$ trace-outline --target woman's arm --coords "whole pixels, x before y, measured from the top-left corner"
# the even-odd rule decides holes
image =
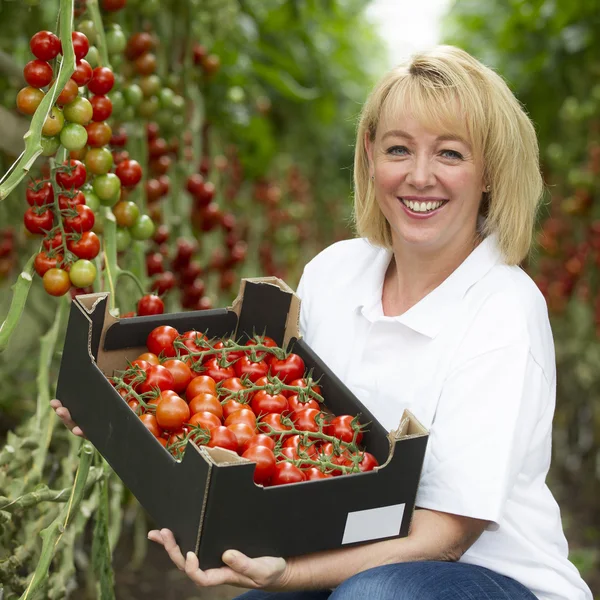
[[[177,567],[182,570],[200,587],[226,584],[250,588],[263,588],[271,591],[332,588],[359,572],[381,565],[422,560],[435,560],[456,561],[474,543],[489,523],[486,521],[424,509],[415,511],[409,536],[386,541],[291,558],[287,561],[272,557],[250,558],[237,551],[224,552],[223,559],[228,566],[205,571],[199,570],[197,557],[191,552],[184,558],[170,531],[166,530],[150,532],[148,538],[162,544]]]

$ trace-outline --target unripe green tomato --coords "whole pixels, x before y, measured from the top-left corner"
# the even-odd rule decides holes
[[[131,235],[128,229],[117,227],[116,236],[116,241],[117,251],[122,252],[126,250],[130,245],[132,240]]]
[[[153,74],[141,78],[139,82],[139,86],[141,89],[144,97],[149,97],[154,96],[159,93],[161,86],[161,81],[158,75]]]
[[[123,53],[126,47],[127,41],[126,37],[121,27],[117,24],[112,24],[106,34],[106,44],[109,55],[113,55]],[[114,59],[111,66],[115,67]]]
[[[42,135],[40,142],[42,149],[42,156],[49,157],[54,156],[60,147],[60,140],[59,136],[50,137]]]
[[[163,87],[158,94],[158,98],[160,103],[160,107],[164,109],[171,109],[173,104],[173,100],[175,96],[174,91],[167,87]]]
[[[116,90],[112,91],[108,94],[108,98],[111,100],[113,108],[113,113],[112,111],[113,116],[118,116],[122,113],[125,108],[125,99],[123,93],[120,91]]]
[[[85,198],[86,205],[95,213],[97,212],[100,206],[100,201],[98,197],[91,188],[82,190]]]
[[[91,122],[93,115],[93,107],[88,99],[80,96],[76,98],[70,103],[64,106],[63,111],[64,117],[67,121],[81,125],[86,125]]]
[[[87,143],[87,131],[82,125],[75,123],[67,123],[60,133],[60,142],[67,150],[72,151],[79,150],[85,147]]]
[[[103,235],[104,233],[104,226],[105,220],[104,216],[100,213],[95,213],[95,221],[93,226],[92,229],[93,232],[99,235]]]
[[[185,100],[182,96],[178,95],[175,95],[172,100],[172,105],[171,105],[173,110],[181,114],[184,114],[185,112],[186,105]]]
[[[110,57],[111,65],[112,69],[120,69],[124,62],[124,59],[123,54],[119,53],[115,54],[112,54]],[[117,77],[115,74],[115,85],[117,85]]]
[[[244,101],[245,97],[245,93],[243,89],[239,86],[232,86],[227,92],[228,99],[234,103],[240,103]]]
[[[85,160],[86,171],[95,175],[102,175],[108,173],[111,169],[113,165],[113,157],[111,151],[106,147],[102,147],[98,148],[92,148],[86,153]]]
[[[93,21],[88,19],[87,19],[80,22],[76,28],[76,30],[86,35],[90,44],[91,45],[95,44],[97,35],[96,29]]]
[[[97,272],[94,263],[86,259],[79,259],[70,266],[69,277],[71,282],[75,287],[84,288],[92,285],[96,277]]]
[[[99,198],[100,202],[103,206],[114,206],[119,201],[121,186],[120,180],[115,173],[107,173],[106,174],[95,177],[93,184],[93,190]]]
[[[62,129],[65,121],[63,113],[58,107],[54,106],[46,118],[43,125],[42,130],[42,134],[45,136],[52,137],[58,135]]]
[[[92,68],[96,68],[96,67],[100,66],[100,55],[98,50],[96,46],[90,46],[89,50],[85,58]]]
[[[138,114],[143,117],[147,119],[153,117],[158,110],[160,106],[158,98],[155,96],[144,99],[138,107]]]
[[[154,235],[155,227],[154,223],[151,218],[147,215],[142,214],[134,224],[129,230],[132,238],[135,240],[146,240],[150,238]]]
[[[123,89],[123,95],[126,103],[131,106],[136,107],[142,102],[143,98],[143,94],[142,90],[139,85],[135,84],[131,84]]]

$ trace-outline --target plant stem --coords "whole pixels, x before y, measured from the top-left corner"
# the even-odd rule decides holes
[[[122,276],[126,276],[133,280],[138,288],[141,294],[142,295],[146,294],[146,290],[138,277],[131,271],[122,269],[118,269],[117,278]]]
[[[101,65],[106,67],[111,68],[109,60],[105,35],[101,14],[99,9],[98,0],[87,0],[87,9],[93,22],[96,33],[96,46],[99,52]]]

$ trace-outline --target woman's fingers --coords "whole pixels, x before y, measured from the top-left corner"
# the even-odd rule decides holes
[[[182,554],[180,549],[175,540],[173,533],[167,529],[161,529],[160,533],[164,547],[171,559],[178,569],[184,571],[185,569],[186,560]]]
[[[85,438],[84,434],[80,427],[72,420],[69,410],[61,404],[60,400],[54,399],[49,402],[51,406],[55,411],[55,412],[67,428],[74,434],[80,437]]]

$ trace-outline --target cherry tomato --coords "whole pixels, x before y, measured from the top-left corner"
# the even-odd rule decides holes
[[[37,254],[34,260],[34,268],[37,273],[41,278],[50,268],[58,268],[61,263],[63,259],[63,255],[56,253],[51,257],[44,251]]]
[[[139,163],[135,160],[123,160],[118,166],[115,172],[124,187],[133,187],[139,183],[142,177],[142,169]]]
[[[131,362],[131,363],[123,375],[123,381],[137,391],[139,387],[139,384],[145,376],[143,375],[152,364],[142,359],[139,358]]]
[[[282,423],[282,415],[277,413],[270,413],[261,418],[260,422],[257,424],[257,428],[260,432],[276,438],[288,439],[289,435],[282,435],[284,432],[289,431],[291,427]]]
[[[149,294],[144,296],[138,301],[137,308],[137,312],[139,316],[143,316],[159,314],[164,314],[164,303],[157,295]],[[174,354],[171,356],[175,356]]]
[[[146,413],[139,416],[140,419],[144,425],[150,432],[155,438],[160,438],[162,432],[161,431],[157,421],[155,415],[150,413]]]
[[[181,360],[177,359],[172,359],[164,362],[163,366],[169,370],[173,376],[175,382],[174,389],[175,392],[180,393],[184,392],[192,379],[192,373],[188,365]]]
[[[254,412],[248,408],[242,408],[232,412],[225,418],[224,423],[227,426],[231,425],[235,423],[246,423],[254,429],[256,428],[256,416]]]
[[[223,409],[224,418],[226,419],[233,413],[243,409],[249,409],[249,405],[242,399],[238,399],[231,398],[224,401],[222,405]]]
[[[53,77],[53,70],[49,63],[43,60],[36,59],[29,62],[25,65],[23,73],[24,73],[24,78],[27,84],[35,88],[41,88],[49,85]]]
[[[365,472],[372,471],[375,467],[380,466],[375,456],[368,452],[363,452],[361,461],[358,464],[360,471]]]
[[[63,164],[56,174],[56,181],[61,187],[69,189],[74,188],[79,188],[83,186],[86,180],[87,174],[85,167],[79,160],[70,159]]]
[[[55,155],[60,147],[60,140],[57,136],[51,137],[42,135],[40,141],[40,145],[42,149],[41,155],[46,157],[50,157]]]
[[[167,390],[173,390],[174,384],[174,378],[168,369],[161,365],[151,365],[146,372],[146,380],[139,385],[140,394],[152,391],[157,388],[162,391]]]
[[[42,135],[51,137],[57,135],[62,129],[64,127],[65,121],[63,113],[58,107],[53,107],[45,120],[42,129]]]
[[[206,340],[206,336],[202,333],[190,329],[180,336],[180,341],[184,344],[185,348],[179,351],[183,354],[194,353],[207,350],[209,346]]]
[[[151,75],[156,71],[157,67],[157,60],[155,55],[151,52],[147,52],[138,57],[134,62],[135,67],[139,75]]]
[[[110,12],[117,11],[123,9],[126,5],[127,0],[102,0],[101,6],[103,10]]]
[[[107,147],[101,147],[99,148],[92,148],[86,153],[85,162],[86,167],[89,173],[96,175],[100,175],[107,174],[113,166],[113,155]]]
[[[93,71],[93,76],[91,80],[88,84],[88,89],[92,94],[99,95],[104,95],[111,91],[114,85],[115,80],[113,72],[108,67],[96,67]]]
[[[37,234],[43,234],[52,229],[53,221],[53,214],[52,210],[44,209],[46,210],[31,207],[24,213],[24,225],[30,233]],[[39,210],[43,210],[43,212],[35,212]]]
[[[194,426],[209,430],[215,427],[221,426],[221,421],[214,413],[206,411],[195,413],[190,417],[188,423],[190,426]]]
[[[85,147],[88,141],[88,136],[86,130],[82,125],[75,123],[67,123],[60,132],[60,142],[69,151],[79,150]]]
[[[86,60],[82,59],[77,62],[75,71],[71,77],[76,83],[80,87],[86,86],[93,77],[93,71],[91,66]]]
[[[278,377],[281,381],[286,382],[302,378],[305,370],[305,364],[301,357],[291,352],[286,358],[282,360],[275,358],[271,361],[270,368],[272,374]]]
[[[251,401],[251,407],[256,415],[263,415],[271,413],[285,413],[288,409],[288,400],[281,394],[270,394],[265,390],[260,390],[254,394]]]
[[[93,120],[99,122],[104,121],[110,117],[112,113],[113,109],[113,105],[110,99],[106,96],[101,95],[97,95],[92,97],[90,101],[93,108]]]
[[[30,181],[27,186],[26,195],[27,202],[31,206],[37,205],[38,206],[48,205],[53,203],[54,197],[52,185],[50,181],[37,179],[34,181]]]
[[[301,470],[289,462],[284,461],[276,464],[270,480],[270,485],[274,486],[300,482],[305,481],[305,476]]]
[[[209,447],[219,447],[237,452],[238,445],[238,441],[234,433],[225,426],[221,425],[210,429],[210,440],[207,445]]]
[[[65,105],[63,109],[64,117],[72,123],[76,123],[80,125],[87,125],[92,120],[93,112],[92,105],[88,99],[78,96],[70,103]]]
[[[77,238],[71,238],[67,240],[67,249],[79,258],[82,259],[92,260],[99,254],[100,248],[100,242],[98,237],[93,231],[85,231]]]
[[[86,35],[75,30],[72,34],[73,47],[75,55],[76,61],[83,59],[87,54],[89,50],[90,46],[89,41]]]
[[[121,200],[112,209],[112,211],[115,216],[117,225],[121,227],[131,227],[139,217],[140,213],[138,206],[133,201]]]
[[[17,110],[23,114],[28,115],[33,115],[44,97],[44,92],[34,87],[24,87],[18,92],[16,100]]]
[[[319,432],[319,420],[325,428],[325,421],[323,413],[316,409],[312,408],[304,408],[293,413],[292,418],[297,429],[304,431],[315,432]]]
[[[323,472],[319,468],[312,466],[304,471],[305,478],[307,481],[311,481],[325,479],[333,477],[333,474]]]
[[[77,98],[78,94],[78,88],[77,84],[73,79],[69,79],[65,86],[56,99],[56,103],[60,106],[68,104],[72,102]]]
[[[43,241],[43,245],[46,250],[56,249],[62,247],[62,233],[58,230],[50,237],[46,237]]]
[[[355,418],[350,415],[341,415],[333,418],[325,427],[325,433],[329,435],[337,438],[347,443],[353,442],[355,431],[352,426],[353,419]],[[356,433],[355,443],[360,443],[363,437],[363,434],[359,429]],[[356,427],[360,427],[360,423],[357,422]]]
[[[249,356],[244,356],[234,363],[235,374],[239,377],[247,376],[253,383],[260,378],[267,375],[269,371],[269,365],[263,360],[256,362],[252,361]]]
[[[221,404],[216,396],[213,394],[205,392],[200,392],[192,398],[189,404],[191,413],[194,414],[198,412],[211,412],[221,420],[223,417],[223,410]]]
[[[272,450],[264,445],[253,445],[243,452],[242,457],[252,461],[256,463],[254,474],[254,482],[259,485],[264,485],[268,484],[275,472],[276,468],[276,460]]]
[[[71,192],[63,193],[59,194],[58,198],[58,202],[60,210],[65,210],[80,205],[85,205],[86,203],[84,194],[78,190],[74,190]]]
[[[130,228],[130,233],[133,239],[138,240],[145,240],[150,239],[153,235],[155,230],[155,226],[152,220],[149,215],[142,214],[138,218]]]
[[[288,397],[288,407],[291,412],[296,412],[303,409],[308,408],[319,410],[319,404],[316,400],[312,399],[302,402],[297,394]]]
[[[148,32],[139,32],[134,34],[129,38],[126,49],[126,55],[129,60],[132,60],[153,49],[154,47],[154,39]]]
[[[71,286],[71,284],[68,273],[64,270],[59,268],[51,268],[43,275],[43,285],[46,292],[53,296],[61,296],[67,293]]]
[[[86,126],[86,130],[88,135],[88,144],[93,147],[101,147],[109,144],[112,134],[112,130],[106,122],[95,122],[95,121]]]
[[[306,378],[299,378],[288,383],[288,385],[302,388],[306,389],[308,387]],[[321,388],[319,385],[314,384],[310,389],[317,394],[322,395]],[[287,396],[295,395],[296,392],[289,390],[283,390],[282,393]]]
[[[64,224],[64,228],[66,232],[75,232],[80,233],[91,230],[94,225],[95,219],[93,211],[87,205],[77,205],[74,209],[77,213],[77,215],[69,217],[65,216],[63,220]]]
[[[227,426],[228,429],[233,432],[236,437],[238,442],[238,446],[236,450],[238,454],[242,454],[242,449],[247,442],[254,436],[254,428],[247,424],[248,423],[238,422]]]
[[[229,378],[234,377],[235,373],[233,367],[225,367],[220,366],[217,358],[214,357],[207,360],[204,364],[205,374],[213,378],[217,383],[224,380]]]
[[[207,393],[216,396],[217,394],[217,389],[215,380],[206,375],[200,375],[193,378],[186,389],[186,397],[190,400],[202,393]]]
[[[171,431],[180,429],[186,421],[187,422],[190,416],[190,410],[186,402],[181,398],[177,396],[163,397],[158,404],[156,411],[156,416],[157,422],[160,427]]]
[[[60,39],[53,33],[49,31],[39,31],[30,39],[30,48],[32,52],[38,59],[48,61],[54,59],[59,53],[61,48]]]
[[[247,389],[247,388],[239,377],[234,377],[223,380],[220,384],[219,387],[219,394],[222,396],[229,396],[232,392],[236,392]]]
[[[265,446],[273,451],[275,447],[275,443],[274,439],[264,434],[260,433],[255,435],[247,441],[242,450],[244,451],[253,446]]]
[[[336,452],[333,443],[328,442],[323,444],[319,450],[319,454],[321,455],[334,465],[347,466],[351,466],[353,465],[349,451],[345,449],[340,452]],[[338,475],[342,472],[337,472],[333,475]]]
[[[114,173],[106,173],[106,174],[95,177],[93,183],[93,189],[99,199],[101,204],[105,206],[114,206],[119,201],[121,188],[120,180],[118,178]]]
[[[275,356],[274,355],[264,351],[256,351],[257,358],[263,359],[269,365]],[[271,338],[267,336],[263,336],[261,344],[267,347],[277,347],[277,343]],[[246,342],[245,346],[252,346],[257,344],[256,340],[251,339]]]
[[[179,336],[179,334],[175,328],[167,325],[155,327],[147,337],[146,343],[148,350],[153,353],[160,356],[162,354],[167,357],[174,357],[178,354],[173,344],[173,343]],[[138,314],[141,314],[139,309],[138,305]]]
[[[225,354],[227,362],[232,362],[237,360],[245,355],[243,351],[230,351]],[[221,339],[213,345],[213,349],[218,350],[225,348],[225,344]],[[184,283],[185,281],[183,271],[180,274],[180,280]],[[192,263],[186,267],[187,270]],[[205,290],[202,288],[202,292]]]
[[[78,288],[85,288],[92,285],[96,277],[97,273],[94,263],[85,259],[79,259],[72,264],[70,268],[69,275],[72,284]]]
[[[165,263],[163,255],[157,252],[146,255],[146,265],[147,275],[152,276],[164,272],[164,263]]]
[[[155,365],[160,363],[158,356],[154,353],[146,352],[147,353],[143,353],[135,360],[142,360]]]

